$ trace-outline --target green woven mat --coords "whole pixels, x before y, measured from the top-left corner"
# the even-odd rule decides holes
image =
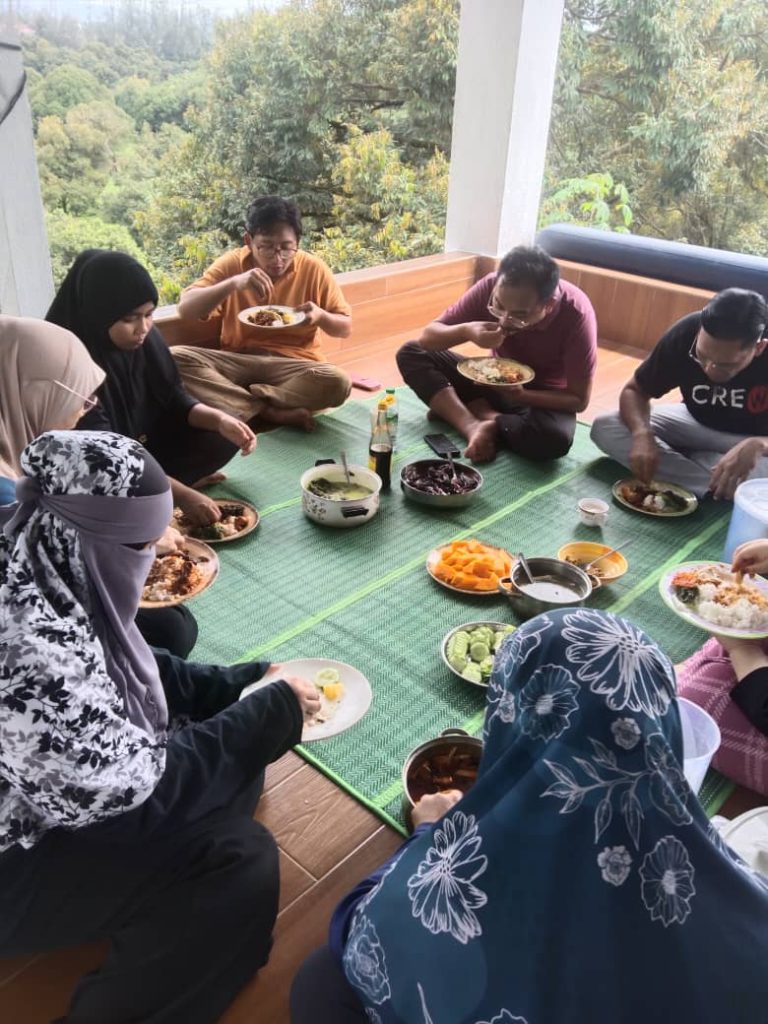
[[[352,462],[366,462],[372,400],[348,402],[342,409],[321,418],[313,436],[285,429],[261,435],[256,455],[230,463],[228,485],[217,492],[255,502],[262,515],[260,528],[241,542],[218,546],[222,569],[216,584],[191,603],[201,627],[196,659],[229,663],[261,656],[276,661],[312,656],[331,657],[354,664],[371,682],[375,698],[367,716],[347,732],[300,749],[304,756],[395,827],[402,829],[400,770],[407,755],[415,746],[451,725],[477,731],[482,723],[483,693],[452,676],[438,657],[441,637],[455,625],[478,617],[515,621],[504,596],[466,597],[444,590],[428,576],[423,565],[431,547],[465,536],[533,555],[552,555],[569,539],[602,540],[613,545],[632,540],[626,552],[631,569],[622,580],[595,593],[591,605],[626,615],[650,632],[675,662],[691,654],[705,635],[672,615],[658,597],[657,582],[667,568],[686,560],[720,557],[725,537],[730,507],[706,502],[694,516],[662,521],[612,505],[607,528],[597,531],[579,524],[576,506],[582,496],[610,498],[610,486],[623,472],[595,449],[581,424],[570,455],[552,464],[533,464],[503,452],[493,464],[481,467],[486,483],[474,503],[463,509],[437,511],[406,501],[397,485],[383,498],[377,516],[359,529],[332,529],[310,522],[301,511],[299,477],[318,458],[334,457],[345,447]],[[399,389],[400,427],[393,479],[404,462],[431,456],[422,435],[437,428],[427,422],[423,405],[406,389]]]

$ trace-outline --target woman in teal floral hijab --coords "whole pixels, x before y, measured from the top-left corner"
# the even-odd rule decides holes
[[[352,910],[346,901],[343,942],[336,945],[357,1013],[315,1009],[315,1024],[358,1020],[388,1024],[647,1024],[652,1021],[692,1024],[750,1024],[768,1018],[768,884],[722,844],[684,778],[681,731],[672,665],[650,638],[630,622],[602,612],[574,609],[532,619],[509,637],[496,661],[488,692],[482,764],[476,786],[443,817],[405,845]]]

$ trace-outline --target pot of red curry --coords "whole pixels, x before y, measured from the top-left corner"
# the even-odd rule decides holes
[[[425,795],[455,788],[465,794],[476,782],[482,750],[482,741],[469,735],[463,729],[445,729],[440,736],[419,745],[407,757],[402,772],[402,781],[404,792],[404,803],[407,813]]]

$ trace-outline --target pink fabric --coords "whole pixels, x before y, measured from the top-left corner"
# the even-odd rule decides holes
[[[732,780],[764,795],[768,795],[768,738],[753,726],[730,698],[730,690],[737,683],[728,655],[717,640],[711,638],[679,668],[677,675],[678,694],[699,705],[713,717],[721,731],[722,742],[712,761],[713,767]]]

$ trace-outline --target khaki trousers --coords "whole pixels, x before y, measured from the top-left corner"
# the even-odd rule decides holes
[[[184,384],[190,393],[204,403],[229,412],[247,421],[259,415],[267,404],[282,408],[305,408],[313,412],[342,405],[351,391],[351,380],[343,370],[329,363],[272,355],[237,353],[205,349],[192,346],[173,346],[171,351],[176,361]]]

